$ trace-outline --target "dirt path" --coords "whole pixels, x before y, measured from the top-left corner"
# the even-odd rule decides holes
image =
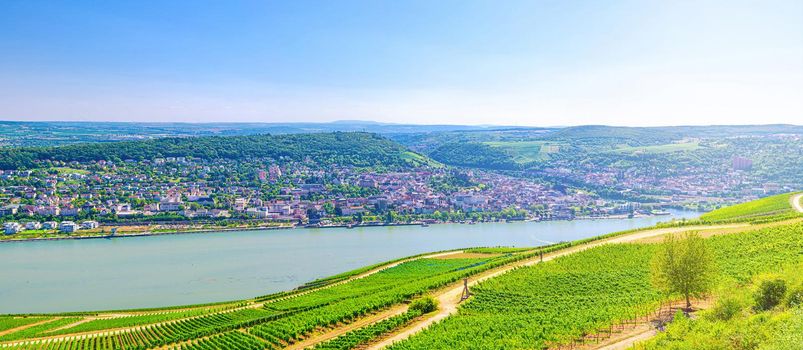
[[[288,350],[304,349],[332,339],[356,329],[372,324],[403,313],[407,311],[407,305],[399,305],[383,311],[361,318],[355,322],[349,323],[342,327],[338,327],[320,334],[312,335],[301,341],[284,348]]]
[[[644,321],[633,328],[603,341],[601,343],[579,348],[577,349],[602,350],[621,350],[630,349],[636,344],[647,340],[659,334],[653,323],[657,319],[650,319],[652,320]],[[665,324],[672,321],[675,312],[685,307],[685,303],[682,299],[672,303],[669,309],[657,318],[662,320]],[[696,318],[696,313],[702,310],[709,309],[714,303],[714,299],[695,299],[693,302],[692,318]]]
[[[394,343],[405,339],[419,332],[433,324],[457,312],[457,308],[463,289],[462,283],[456,283],[450,287],[437,292],[433,295],[439,302],[439,310],[434,316],[419,322],[410,327],[392,335],[377,343],[371,345],[366,349],[375,350],[382,349]],[[727,225],[701,226],[690,226],[647,230],[601,240],[544,255],[543,261],[547,261],[605,244],[616,243],[627,243],[671,233],[678,233],[688,231],[699,231],[740,227],[744,224],[731,224]],[[517,262],[492,270],[474,276],[469,284],[471,286],[488,279],[501,275],[521,266],[531,266],[540,262],[539,256],[522,261]]]
[[[795,195],[791,197],[791,203],[794,209],[800,213],[803,213],[803,193],[801,193]]]
[[[649,325],[642,325],[630,332],[623,338],[619,337],[612,343],[595,348],[597,350],[624,350],[630,348],[637,343],[651,338],[657,334],[657,330]]]
[[[14,328],[9,329],[2,331],[0,331],[0,336],[3,336],[9,334],[27,329],[33,327],[50,322],[56,321],[60,317],[56,317],[54,318],[48,318],[41,321],[29,324],[24,325]]]

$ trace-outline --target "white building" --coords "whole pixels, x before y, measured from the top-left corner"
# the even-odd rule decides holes
[[[87,220],[88,221],[83,221],[80,226],[81,226],[81,229],[93,229],[99,227],[99,223],[97,221]]]
[[[63,233],[70,233],[75,232],[79,230],[79,225],[72,221],[63,221],[58,225],[59,230]]]
[[[23,230],[24,228],[19,223],[15,222],[8,222],[3,225],[5,235],[6,234],[15,234]]]
[[[47,221],[42,224],[42,228],[50,230],[53,230],[58,228],[58,223],[54,221]]]
[[[60,208],[57,206],[43,206],[36,209],[36,213],[39,215],[46,216],[56,216],[60,215]]]
[[[25,228],[28,230],[37,230],[42,228],[42,225],[37,221],[30,221],[25,224]]]
[[[182,209],[183,203],[180,201],[174,201],[170,200],[172,201],[164,201],[160,202],[160,206],[159,207],[160,211],[179,211]]]

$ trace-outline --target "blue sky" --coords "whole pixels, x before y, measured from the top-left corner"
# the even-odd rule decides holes
[[[803,1],[354,1],[60,1],[8,0],[0,2],[0,119],[33,120],[196,121],[320,121],[355,119],[410,123],[550,125],[604,124],[632,125],[796,123],[803,121]]]

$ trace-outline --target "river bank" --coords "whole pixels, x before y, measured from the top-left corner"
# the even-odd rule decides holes
[[[351,229],[359,227],[421,226],[426,227],[430,225],[458,224],[496,223],[503,222],[543,222],[589,220],[615,220],[654,217],[665,217],[671,215],[667,212],[653,215],[624,215],[590,216],[576,217],[570,220],[543,220],[521,219],[473,222],[475,221],[436,221],[428,220],[412,222],[398,222],[394,223],[380,222],[370,222],[358,224],[347,223],[339,224],[313,225],[284,224],[249,227],[232,227],[224,226],[193,229],[189,228],[159,229],[132,232],[106,233],[106,229],[118,229],[128,227],[137,227],[141,225],[101,225],[103,231],[99,231],[75,234],[66,234],[53,232],[41,237],[32,237],[16,238],[10,235],[0,237],[0,243],[28,242],[37,241],[75,240],[120,238],[131,237],[142,237],[168,235],[206,233],[273,230],[308,228],[320,229],[335,228],[342,228]]]

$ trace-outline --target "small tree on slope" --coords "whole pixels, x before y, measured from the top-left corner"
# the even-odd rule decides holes
[[[712,287],[715,271],[713,256],[707,247],[703,238],[695,232],[688,232],[679,238],[674,235],[667,235],[652,261],[652,282],[654,286],[668,294],[679,294],[684,296],[687,310],[691,309],[691,297],[700,297]]]

